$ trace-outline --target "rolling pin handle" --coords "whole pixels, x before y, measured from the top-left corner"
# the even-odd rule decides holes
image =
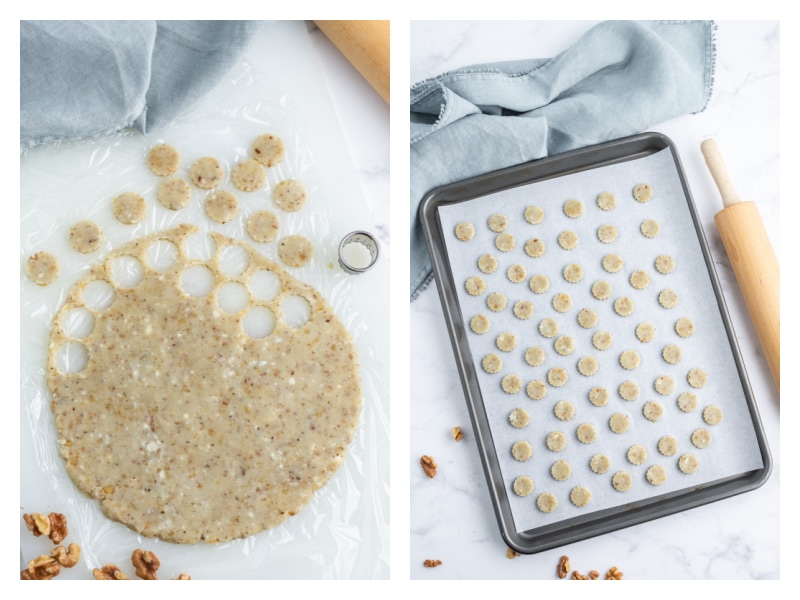
[[[727,169],[715,140],[711,139],[706,139],[701,144],[701,151],[704,157],[709,170],[718,188],[722,198],[723,204],[726,208],[742,201],[741,200],[735,190],[730,179]]]

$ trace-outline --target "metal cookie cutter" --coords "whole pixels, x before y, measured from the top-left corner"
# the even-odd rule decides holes
[[[376,264],[379,256],[379,245],[377,239],[370,233],[363,231],[355,231],[346,235],[342,240],[339,245],[338,251],[339,263],[343,270],[351,274],[358,274],[366,272]]]

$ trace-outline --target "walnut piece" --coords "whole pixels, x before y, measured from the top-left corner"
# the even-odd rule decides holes
[[[188,574],[182,573],[175,579],[178,580],[191,580],[191,578]]]
[[[621,572],[616,566],[612,566],[607,572],[605,576],[605,580],[621,580],[623,576],[623,572]]]
[[[75,543],[71,543],[66,549],[60,545],[55,548],[51,551],[51,555],[62,567],[72,568],[80,560],[81,549],[79,545]]]
[[[144,580],[157,580],[157,572],[161,563],[157,556],[152,551],[144,551],[140,549],[133,550],[131,558],[132,563],[135,568],[135,572],[138,577]]]
[[[68,531],[66,518],[63,514],[50,512],[49,516],[50,524],[50,532],[49,537],[54,544],[59,544],[68,536]]]
[[[442,561],[437,559],[427,559],[423,562],[425,567],[433,568],[438,566],[442,564]]]
[[[48,517],[40,513],[26,514],[23,514],[23,519],[25,522],[28,530],[33,532],[34,536],[38,537],[42,535],[49,536],[50,532],[50,521]]]
[[[451,432],[453,437],[456,442],[460,442],[463,438],[463,433],[461,427],[455,426],[457,427],[452,428]]]
[[[512,559],[521,555],[517,552],[511,548],[507,548],[507,558]]]
[[[52,512],[46,516],[40,513],[26,514],[22,515],[28,529],[37,537],[44,535],[50,538],[55,544],[59,544],[64,540],[68,533],[66,518],[63,514]]]
[[[589,578],[588,576],[584,575],[583,575],[577,571],[573,571],[572,575],[572,579],[575,580],[588,580]]]
[[[590,570],[588,574],[588,579],[591,580],[597,580],[599,577],[599,572],[595,570]]]
[[[28,562],[28,568],[20,572],[20,576],[21,580],[49,580],[58,575],[60,572],[61,567],[54,557],[44,554]]]
[[[108,564],[99,569],[95,568],[92,572],[94,579],[99,580],[127,580],[129,579],[119,567],[113,564]]]
[[[435,477],[437,471],[436,470],[438,466],[432,457],[425,455],[423,455],[420,460],[420,463],[426,475],[430,478]]]
[[[561,556],[557,568],[557,574],[560,579],[564,579],[567,575],[570,570],[570,564],[568,556]]]

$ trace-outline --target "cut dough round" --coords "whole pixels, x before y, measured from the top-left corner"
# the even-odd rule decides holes
[[[489,217],[488,221],[488,225],[489,229],[496,233],[501,233],[507,228],[508,224],[508,219],[505,215],[501,214],[494,214]]]
[[[590,501],[592,496],[590,490],[583,486],[577,486],[571,490],[570,495],[570,499],[573,504],[578,507],[583,507],[587,505]]]
[[[677,364],[681,361],[682,357],[682,352],[679,346],[675,344],[670,344],[663,348],[662,355],[663,359],[669,364],[673,365]]]
[[[640,465],[644,463],[647,459],[648,452],[644,446],[636,444],[629,447],[626,455],[629,462],[634,465]]]
[[[477,334],[484,334],[488,332],[490,327],[490,322],[489,318],[482,314],[478,314],[473,317],[470,322],[470,326],[473,332]]]
[[[87,254],[97,250],[101,245],[104,239],[104,235],[102,229],[92,221],[85,220],[77,223],[70,229],[69,240],[72,247],[77,251],[83,254]]]
[[[675,382],[671,377],[666,375],[663,375],[656,378],[654,385],[655,390],[661,395],[666,396],[671,394],[674,390],[675,386]]]
[[[527,363],[531,366],[539,366],[544,362],[545,358],[545,353],[543,349],[539,347],[530,347],[525,354],[525,359]]]
[[[698,428],[692,433],[691,438],[692,444],[699,449],[707,448],[710,444],[712,439],[711,433],[707,429],[703,428]]]
[[[512,410],[508,418],[511,425],[516,428],[523,428],[527,427],[530,421],[530,416],[528,412],[521,408],[517,408]]]
[[[655,267],[658,272],[664,274],[668,274],[674,271],[675,266],[675,262],[674,258],[668,255],[659,255],[656,259],[655,263]]]
[[[645,418],[650,421],[653,422],[657,421],[663,417],[664,411],[663,405],[662,405],[657,401],[649,401],[644,404],[642,411]]]
[[[610,224],[606,224],[599,227],[597,231],[597,236],[600,241],[607,244],[615,241],[618,235],[618,231],[616,227]]]
[[[526,276],[526,270],[522,265],[518,264],[512,264],[507,270],[507,278],[513,283],[519,283],[525,280]]]
[[[576,428],[576,435],[578,439],[581,443],[587,444],[592,443],[596,440],[597,436],[597,431],[594,425],[590,423],[585,423]]]
[[[530,477],[526,476],[520,476],[515,479],[513,486],[513,490],[518,496],[525,497],[531,494],[534,489],[534,482]]]
[[[533,450],[530,444],[526,441],[519,441],[514,443],[511,451],[513,456],[516,460],[524,462],[530,459],[533,453]]]
[[[621,353],[619,357],[619,362],[622,367],[627,370],[631,370],[635,369],[639,366],[640,362],[640,358],[638,353],[634,350],[626,350]]]
[[[613,193],[609,192],[603,192],[598,195],[596,202],[598,206],[601,210],[608,211],[612,210],[616,205],[616,199]]]
[[[550,385],[554,387],[561,387],[567,383],[568,377],[566,370],[560,367],[554,367],[548,371],[547,378]]]
[[[558,312],[563,313],[569,311],[572,307],[572,300],[569,294],[565,293],[559,293],[554,296],[552,300],[552,305],[554,309]]]
[[[502,252],[508,252],[512,250],[515,246],[515,240],[512,234],[503,232],[497,235],[495,240],[495,244],[496,248]]]
[[[712,425],[718,425],[722,421],[723,417],[723,411],[719,406],[715,405],[708,405],[703,411],[702,415],[703,419],[707,424]]]
[[[521,390],[522,386],[522,380],[518,375],[514,374],[508,374],[503,377],[501,382],[501,386],[504,391],[509,394],[516,394]]]
[[[532,238],[526,241],[524,248],[527,255],[533,258],[539,258],[544,254],[545,250],[545,246],[544,241],[539,238]]]
[[[614,413],[609,420],[609,426],[612,431],[619,434],[624,432],[628,429],[630,422],[629,417],[622,413]]]
[[[567,445],[567,438],[562,432],[558,431],[554,431],[549,434],[546,439],[546,444],[549,450],[556,452],[561,451],[565,449]]]
[[[562,336],[555,340],[554,348],[559,355],[566,356],[570,355],[574,351],[575,345],[573,338],[569,336]]]
[[[174,147],[168,144],[161,144],[154,147],[148,152],[147,159],[147,163],[150,171],[159,176],[167,176],[173,174],[178,170],[180,162],[180,155]]]
[[[695,455],[688,453],[681,456],[678,461],[678,466],[681,471],[685,474],[691,474],[695,472],[699,467],[699,461]]]
[[[567,230],[560,233],[558,237],[558,243],[561,248],[568,250],[574,249],[578,244],[579,240],[578,236],[574,231]]]
[[[532,276],[529,282],[529,286],[532,291],[537,294],[541,294],[546,292],[549,288],[549,279],[546,275],[540,274]]]
[[[225,174],[221,164],[218,160],[212,157],[202,157],[193,163],[190,169],[190,179],[195,186],[202,189],[211,189],[219,185],[222,181]]]
[[[643,235],[648,238],[655,238],[659,234],[660,230],[660,226],[658,222],[654,219],[647,219],[641,224],[640,229]]]
[[[666,482],[666,471],[662,466],[658,465],[653,465],[649,467],[646,473],[646,478],[648,482],[655,486],[659,486]]]
[[[570,199],[565,202],[563,206],[563,210],[566,216],[573,218],[578,218],[583,214],[584,210],[583,203],[576,199]]]
[[[623,471],[619,471],[612,476],[612,484],[615,490],[622,492],[627,491],[632,487],[633,480],[631,475],[627,472]]]
[[[692,336],[694,332],[695,328],[694,322],[690,319],[685,317],[677,320],[675,324],[675,330],[678,335],[683,338],[687,338]]]
[[[239,208],[237,199],[231,192],[223,190],[211,193],[207,198],[205,207],[208,217],[217,222],[223,224],[234,218],[238,213]]]
[[[677,306],[678,300],[678,296],[676,292],[669,289],[665,289],[659,293],[658,300],[660,305],[665,308],[671,309]]]
[[[616,273],[621,269],[623,265],[623,261],[621,257],[617,254],[609,254],[604,257],[602,261],[602,265],[605,270],[610,273]]]
[[[594,375],[598,371],[599,367],[599,362],[594,357],[588,356],[583,356],[578,362],[577,368],[580,373],[581,374],[588,377]]]
[[[260,189],[266,183],[266,170],[264,166],[256,160],[250,159],[245,159],[238,163],[234,168],[232,172],[232,181],[237,188],[245,192],[251,192]]]
[[[455,234],[457,238],[462,241],[467,241],[471,240],[474,236],[475,232],[474,226],[469,222],[464,221],[457,224],[455,230]]]
[[[491,274],[497,269],[498,265],[498,260],[491,254],[486,253],[480,256],[478,260],[478,267],[480,271],[486,274]]]
[[[596,331],[592,338],[592,342],[595,348],[602,351],[609,349],[611,347],[613,338],[610,332],[606,331]]]
[[[577,319],[580,326],[586,329],[591,329],[597,324],[598,320],[598,316],[596,312],[592,309],[584,308],[579,313]]]
[[[163,181],[157,188],[157,198],[160,204],[166,208],[172,210],[178,210],[186,207],[191,199],[191,187],[187,182],[179,178],[171,178]]]
[[[687,381],[692,388],[698,389],[703,388],[707,381],[707,375],[704,369],[696,368],[689,371],[687,375]]]
[[[287,266],[298,268],[304,266],[310,262],[313,256],[313,249],[310,241],[305,237],[298,234],[294,234],[283,238],[280,242],[278,248],[278,256]]]
[[[278,236],[280,228],[280,224],[276,215],[270,211],[262,210],[254,213],[249,217],[246,227],[248,233],[253,240],[260,243],[266,243],[274,241]]]
[[[532,303],[524,300],[519,300],[521,301],[516,302],[513,309],[514,315],[518,318],[522,320],[527,320],[533,315],[534,311],[534,307]]]
[[[573,418],[575,414],[575,410],[574,406],[571,402],[562,400],[556,403],[554,407],[554,413],[557,418],[562,421],[567,421]]]
[[[631,275],[629,280],[631,285],[636,289],[640,290],[646,288],[650,281],[650,277],[645,271],[641,270],[635,270]]]
[[[550,492],[544,492],[538,496],[537,501],[537,506],[540,511],[544,513],[548,513],[552,512],[557,509],[558,503],[556,496]]]
[[[620,397],[624,400],[628,401],[632,401],[638,398],[640,392],[638,384],[632,381],[628,380],[621,384],[618,390]]]
[[[610,283],[604,280],[599,280],[592,285],[591,290],[593,297],[599,300],[607,300],[610,296],[612,292],[612,288]]]
[[[526,391],[527,395],[533,400],[541,400],[546,396],[547,390],[546,384],[540,380],[533,380],[527,384]]]
[[[652,341],[654,338],[656,329],[652,323],[643,322],[639,324],[636,328],[635,333],[640,342],[646,343]]]
[[[288,212],[297,212],[305,205],[307,198],[307,191],[304,185],[299,180],[293,179],[284,180],[277,184],[274,190],[273,195],[276,205],[281,209]]]
[[[564,481],[570,477],[572,471],[571,467],[567,461],[559,460],[554,462],[550,469],[551,475],[555,480],[560,481]]]
[[[498,335],[496,339],[496,345],[498,349],[504,352],[509,352],[513,350],[516,346],[516,337],[513,333],[505,332]]]
[[[497,354],[491,353],[485,356],[482,361],[482,366],[485,371],[490,374],[494,374],[500,371],[504,362],[502,360]]]
[[[541,335],[547,338],[551,338],[555,337],[558,333],[559,329],[558,323],[554,320],[550,318],[544,318],[540,323],[538,328]]]
[[[253,158],[266,167],[271,167],[279,163],[283,160],[285,151],[284,145],[280,137],[272,134],[263,134],[256,139],[252,144],[251,151]]]
[[[627,297],[621,297],[614,301],[614,308],[616,313],[621,316],[625,317],[631,315],[634,311],[635,306],[633,300]]]
[[[465,283],[465,288],[468,293],[473,296],[477,296],[483,294],[486,289],[486,285],[483,279],[479,276],[472,276],[467,279]]]
[[[593,387],[589,392],[588,396],[589,400],[593,405],[597,407],[601,407],[606,405],[609,399],[609,393],[605,388],[601,387]]]
[[[649,184],[645,183],[641,183],[636,186],[633,191],[633,195],[635,199],[639,202],[644,203],[649,201],[652,197],[653,193],[653,189]]]
[[[36,284],[42,286],[46,286],[53,282],[57,278],[59,271],[58,259],[53,255],[44,251],[40,251],[29,257],[26,266],[28,277]]]
[[[679,408],[684,412],[691,412],[695,410],[697,406],[698,401],[696,395],[690,392],[683,392],[678,398],[677,403]]]
[[[507,304],[507,300],[505,296],[502,292],[492,292],[487,298],[486,304],[488,308],[494,312],[499,312],[505,309]]]
[[[598,453],[592,456],[589,464],[592,471],[597,474],[603,474],[607,472],[611,465],[610,460],[605,454]]]
[[[129,225],[139,223],[145,218],[146,212],[146,203],[143,197],[138,194],[131,192],[126,192],[113,199],[113,212],[116,219],[121,223]]]
[[[538,206],[527,206],[524,212],[524,217],[527,222],[531,224],[540,224],[544,219],[545,214],[542,208]]]
[[[563,276],[566,281],[571,283],[575,283],[579,282],[582,278],[584,273],[582,268],[579,264],[571,263],[566,266],[563,271]]]
[[[678,449],[678,442],[676,438],[670,435],[666,435],[659,439],[658,445],[658,449],[661,454],[668,457],[673,455],[677,453]]]

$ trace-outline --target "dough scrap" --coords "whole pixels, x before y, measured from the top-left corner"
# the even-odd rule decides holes
[[[512,234],[503,232],[497,235],[495,240],[495,244],[496,248],[502,252],[508,252],[512,250],[515,246],[515,240]]]
[[[658,465],[653,465],[649,467],[646,473],[646,478],[648,482],[655,486],[659,486],[666,482],[666,471],[662,466]]]
[[[570,295],[566,293],[559,293],[554,296],[552,300],[552,305],[554,309],[558,312],[563,313],[569,311],[572,307],[572,300]]]
[[[577,486],[571,490],[570,495],[570,499],[573,504],[578,507],[583,507],[587,505],[590,501],[592,496],[591,491],[587,488],[583,486]]]
[[[650,277],[645,271],[641,270],[635,270],[631,275],[629,280],[632,287],[636,289],[641,290],[645,288],[649,285],[650,281]]]
[[[658,300],[660,305],[665,308],[669,309],[676,308],[678,301],[678,294],[674,291],[669,289],[665,289],[659,293]]]
[[[656,237],[660,231],[660,226],[658,222],[654,219],[648,219],[643,221],[640,227],[641,233],[646,237],[651,239]]]
[[[563,206],[563,210],[565,215],[570,218],[577,218],[581,216],[584,212],[584,208],[583,203],[576,199],[570,199],[565,202]]]
[[[524,300],[519,300],[521,301],[516,302],[513,309],[514,315],[518,318],[522,320],[527,320],[533,315],[534,311],[534,307],[532,303]]]
[[[540,333],[543,337],[549,338],[553,338],[557,335],[559,331],[559,327],[557,322],[550,318],[544,318],[540,323],[538,328]]]
[[[526,272],[525,267],[519,264],[512,264],[507,270],[507,278],[513,283],[520,283],[525,280],[526,276]]]
[[[232,192],[221,190],[212,193],[207,198],[205,207],[208,217],[217,222],[223,224],[231,220],[237,215],[239,210],[238,201]]]
[[[490,326],[490,322],[489,318],[481,314],[473,316],[470,322],[470,326],[473,332],[477,334],[484,334],[489,331]]]
[[[599,367],[599,362],[594,357],[588,356],[583,356],[578,362],[577,368],[580,374],[588,377],[594,375],[598,371]]]
[[[564,481],[569,478],[572,472],[571,467],[567,461],[559,460],[554,462],[550,470],[551,476],[557,481]]]
[[[616,205],[616,199],[614,194],[610,192],[601,192],[598,196],[596,201],[598,206],[601,210],[608,211],[612,210]]]
[[[696,456],[690,453],[688,453],[681,456],[678,461],[678,466],[681,471],[685,474],[691,474],[695,472],[699,467],[700,463]]]
[[[567,421],[573,418],[575,414],[575,409],[573,404],[568,401],[563,400],[556,403],[554,407],[554,413],[557,418],[562,421]]]
[[[692,388],[698,389],[702,388],[707,382],[707,374],[702,368],[696,368],[689,371],[687,375],[687,381]]]
[[[462,241],[468,241],[474,238],[475,231],[474,226],[468,222],[464,221],[460,222],[456,225],[455,232],[456,238]]]
[[[671,376],[665,375],[657,377],[654,383],[654,387],[657,393],[664,396],[670,395],[674,391],[675,383]]]
[[[519,429],[527,427],[530,421],[530,416],[528,412],[521,408],[517,408],[512,410],[508,418],[510,424],[514,427]]]
[[[597,407],[601,407],[606,405],[608,401],[610,396],[608,392],[605,388],[601,387],[593,387],[589,392],[588,396],[589,400],[593,405]]]
[[[471,276],[466,280],[465,284],[465,288],[468,293],[473,296],[477,296],[483,294],[486,289],[486,285],[483,279],[479,276]]]
[[[279,234],[280,224],[276,215],[270,211],[262,210],[254,213],[249,217],[246,227],[248,233],[253,240],[260,243],[266,243],[274,241]]]
[[[659,255],[655,261],[655,267],[658,272],[664,274],[668,274],[674,271],[675,266],[675,262],[674,258],[668,255]]]
[[[507,299],[502,292],[492,292],[487,298],[486,304],[488,308],[494,312],[499,312],[504,310],[507,305]]]
[[[697,428],[691,435],[691,441],[693,445],[699,449],[707,448],[710,444],[712,439],[711,433],[707,429],[703,428]]]
[[[627,297],[621,297],[614,301],[614,309],[617,314],[624,317],[631,315],[634,311],[635,306],[633,300]]]
[[[478,260],[478,267],[480,271],[486,274],[491,274],[497,269],[498,265],[498,260],[491,254],[486,253],[480,256]]]
[[[310,262],[313,256],[313,249],[310,241],[305,237],[298,234],[294,234],[283,238],[280,242],[278,248],[278,256],[287,266],[298,268],[304,266]]]
[[[525,497],[531,494],[534,489],[534,482],[530,477],[526,476],[520,476],[515,479],[513,486],[513,490],[515,494],[521,497]]]
[[[92,221],[85,220],[77,223],[70,229],[69,240],[72,247],[77,251],[83,254],[87,254],[96,251],[101,245],[104,239],[104,235],[102,229]]]
[[[161,144],[154,147],[148,152],[147,159],[147,163],[150,171],[159,176],[167,176],[173,174],[178,170],[180,162],[180,155],[174,147],[168,144]]]
[[[648,183],[642,183],[635,186],[633,193],[634,198],[639,202],[643,203],[648,202],[652,197],[653,193],[653,189]]]
[[[255,191],[263,187],[266,181],[266,170],[264,166],[256,160],[250,159],[245,159],[237,164],[232,171],[232,180],[235,186],[242,191],[249,192]]]
[[[540,224],[544,220],[545,214],[542,208],[538,206],[527,206],[524,212],[524,217],[526,221],[530,224]]]
[[[575,263],[571,263],[566,266],[563,271],[563,276],[566,281],[570,283],[576,283],[580,281],[583,277],[584,272],[580,265]]]
[[[550,385],[554,387],[561,387],[567,383],[568,377],[567,371],[560,367],[554,367],[548,371],[547,378]]]
[[[489,217],[487,224],[490,230],[496,233],[501,233],[507,228],[508,224],[508,219],[505,215],[501,214],[494,214]]]
[[[616,273],[621,269],[623,265],[623,261],[621,257],[617,254],[609,254],[604,257],[602,261],[602,265],[605,270],[610,273]]]
[[[505,332],[498,335],[496,339],[496,345],[498,349],[504,352],[509,352],[513,350],[516,346],[516,337],[513,333],[509,332]]]
[[[579,240],[578,236],[574,231],[567,230],[560,233],[558,237],[558,243],[560,247],[566,250],[570,250],[575,248],[578,244]]]
[[[279,163],[283,160],[285,152],[284,145],[280,137],[267,133],[258,137],[253,143],[251,147],[251,154],[254,159],[266,167],[271,167]]]
[[[678,398],[677,403],[679,408],[684,412],[691,412],[695,410],[697,406],[698,401],[696,395],[690,392],[683,392]]]
[[[626,455],[629,462],[634,465],[642,465],[647,459],[648,454],[646,448],[641,445],[637,444],[629,447]]]
[[[644,322],[637,325],[635,332],[637,338],[641,342],[646,343],[651,341],[654,339],[656,330],[654,325],[652,323]]]
[[[218,160],[212,157],[202,157],[193,163],[190,169],[190,179],[195,186],[202,189],[211,189],[219,185],[222,181],[225,174],[221,164]]]
[[[626,350],[621,353],[619,357],[619,362],[622,367],[627,370],[631,370],[635,369],[639,366],[640,362],[640,357],[638,353],[634,350]]]
[[[673,365],[677,364],[681,361],[682,357],[682,352],[679,346],[675,344],[668,344],[662,351],[662,356],[665,361],[669,364]]]
[[[492,374],[499,372],[502,367],[503,363],[502,359],[498,355],[493,353],[489,353],[483,358],[482,362],[482,366],[485,372]]]
[[[677,453],[678,449],[678,442],[676,438],[670,435],[666,435],[661,437],[659,441],[657,446],[660,453],[666,457],[672,456]]]
[[[567,444],[567,438],[562,432],[558,431],[554,431],[549,434],[546,439],[546,444],[549,450],[556,452],[562,451],[566,448]]]
[[[610,458],[606,455],[601,453],[597,453],[591,457],[589,465],[592,471],[597,474],[602,474],[606,473],[609,469],[611,465]]]
[[[600,241],[607,244],[615,241],[618,235],[618,230],[615,226],[608,224],[599,227],[597,231],[597,236]]]
[[[526,362],[531,366],[539,366],[544,362],[545,358],[545,353],[543,349],[539,347],[531,347],[526,351],[525,358]]]
[[[550,283],[549,278],[545,275],[541,274],[537,274],[532,276],[529,282],[529,286],[532,292],[539,294],[545,293],[549,288]]]
[[[619,434],[624,433],[629,428],[630,420],[628,416],[622,413],[614,413],[609,420],[609,426],[612,431]]]
[[[576,436],[581,443],[587,444],[592,443],[596,440],[597,436],[597,431],[594,425],[590,423],[585,423],[576,428]]]
[[[28,258],[26,265],[26,270],[29,278],[38,285],[42,286],[46,286],[53,282],[57,278],[59,271],[59,266],[57,258],[53,255],[44,251],[39,251]]]
[[[677,320],[675,324],[675,331],[680,337],[684,338],[688,338],[692,336],[694,332],[695,328],[694,322],[690,319],[685,317]]]
[[[640,391],[638,384],[629,380],[625,380],[619,387],[618,391],[619,395],[623,400],[630,401],[636,400],[638,398]]]
[[[596,312],[592,309],[584,308],[579,313],[577,318],[579,325],[585,329],[591,329],[597,324],[598,320],[598,316]]]
[[[130,225],[141,222],[145,218],[147,205],[144,199],[141,195],[131,192],[126,192],[119,195],[113,199],[113,212],[115,217],[120,223]]]
[[[657,401],[649,401],[644,404],[642,412],[645,418],[650,421],[653,422],[657,421],[663,417],[664,411],[663,405],[662,405]]]
[[[712,425],[718,425],[722,421],[723,417],[723,411],[719,406],[715,405],[708,405],[703,411],[702,415],[703,419],[707,424]]]
[[[573,352],[575,348],[575,344],[573,338],[569,336],[562,336],[557,338],[554,344],[554,348],[557,353],[562,356],[568,356]]]
[[[300,180],[292,179],[280,181],[275,188],[273,194],[274,200],[277,206],[281,209],[288,212],[297,212],[305,205],[307,198],[307,190]]]
[[[513,457],[517,460],[523,462],[529,460],[533,454],[533,450],[530,444],[526,441],[518,441],[513,444],[511,452]]]
[[[614,489],[621,492],[628,491],[632,486],[633,480],[631,476],[628,472],[623,471],[619,471],[612,476],[612,485]]]
[[[596,331],[592,338],[592,342],[595,348],[602,351],[609,349],[611,347],[613,338],[611,333],[607,331]]]
[[[546,249],[544,241],[539,238],[532,238],[526,241],[524,248],[527,255],[533,258],[537,258],[541,257],[544,253]]]
[[[514,374],[508,374],[503,377],[501,382],[501,386],[504,392],[508,394],[516,394],[521,390],[522,386],[522,380],[518,375]]]
[[[160,204],[166,208],[172,210],[178,210],[184,208],[189,204],[191,197],[191,187],[185,180],[178,178],[169,178],[160,183],[157,189],[157,198]]]
[[[526,392],[529,397],[533,400],[541,400],[546,396],[547,390],[546,384],[540,380],[531,380],[526,387]]]
[[[558,502],[556,496],[550,492],[544,492],[538,496],[537,501],[537,507],[540,511],[544,513],[548,513],[552,512],[558,508]]]

